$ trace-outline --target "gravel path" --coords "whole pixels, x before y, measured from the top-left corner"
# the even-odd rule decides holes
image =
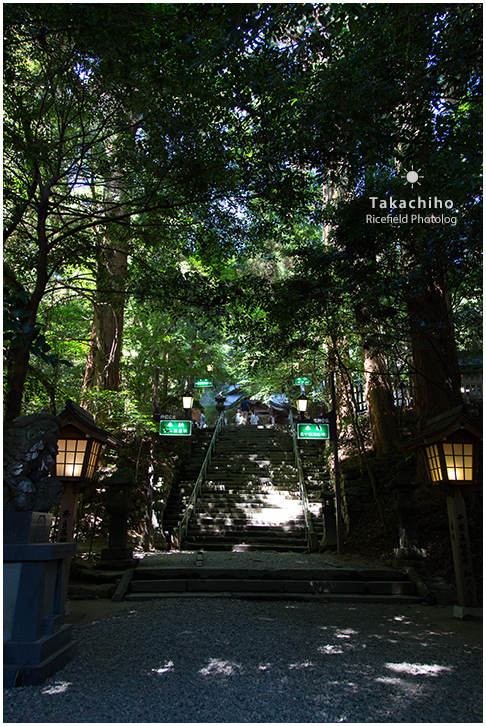
[[[428,615],[434,609],[419,605],[347,605],[330,603],[227,600],[217,598],[173,599],[133,603],[113,615],[75,627],[74,637],[80,644],[78,657],[40,686],[4,690],[4,722],[21,723],[285,723],[335,722],[416,723],[482,723],[481,640],[477,637],[465,637],[454,628],[435,625]]]

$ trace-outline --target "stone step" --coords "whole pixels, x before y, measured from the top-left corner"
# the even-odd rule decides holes
[[[273,489],[265,491],[260,490],[248,491],[232,491],[228,492],[203,490],[197,500],[197,509],[202,510],[206,508],[217,508],[226,507],[233,508],[243,506],[251,506],[274,508],[289,509],[301,502],[298,492],[289,492],[283,489]]]
[[[298,480],[296,472],[286,473],[263,469],[253,473],[227,473],[208,471],[205,482],[212,482],[220,486],[231,485],[244,489],[247,482],[249,486],[256,486],[261,485],[270,486],[274,485],[298,488]]]
[[[218,444],[229,448],[232,447],[239,450],[253,448],[257,450],[265,447],[273,449],[280,449],[293,450],[293,442],[291,436],[262,436],[256,435],[243,437],[227,436],[223,434],[218,437]]]
[[[245,451],[240,449],[236,450],[229,450],[225,452],[217,447],[217,449],[211,458],[211,463],[220,461],[230,463],[233,462],[258,462],[262,460],[266,460],[276,463],[282,462],[283,464],[292,463],[296,460],[292,452],[287,451],[276,451],[271,453],[265,447],[258,451],[252,448]]]
[[[233,458],[231,461],[226,459],[218,460],[212,460],[210,467],[208,469],[209,472],[216,471],[226,474],[244,472],[257,473],[262,470],[273,469],[271,471],[287,473],[295,475],[297,467],[291,462],[283,463],[281,459],[273,461],[266,459],[262,459],[250,461],[246,458],[239,461]]]
[[[208,472],[219,472],[225,475],[237,473],[257,473],[270,470],[276,473],[282,472],[284,474],[295,476],[297,469],[293,462],[283,464],[281,460],[272,462],[269,460],[260,460],[257,462],[249,462],[247,458],[241,461],[231,460],[212,461],[208,468]]]
[[[404,573],[370,568],[361,570],[338,568],[269,569],[265,568],[211,568],[207,567],[177,568],[159,568],[139,567],[133,571],[126,600],[140,600],[179,596],[260,598],[271,599],[318,599],[324,601],[367,603],[412,603],[421,601],[415,585]],[[239,552],[245,549],[257,549],[255,545],[241,543]]]
[[[252,528],[257,528],[260,530],[266,530],[270,528],[277,534],[280,532],[283,534],[296,529],[303,529],[305,521],[303,515],[296,515],[291,519],[283,517],[279,518],[272,516],[264,516],[259,514],[246,516],[233,516],[232,513],[222,513],[215,517],[208,517],[200,516],[190,521],[188,529],[189,533],[230,532],[237,532],[241,533],[245,532],[252,533]]]
[[[305,581],[307,580],[243,579],[228,578],[222,579],[169,579],[165,578],[161,580],[132,580],[131,587],[131,592],[194,592],[277,592],[325,594],[338,593],[344,594],[393,595],[404,595],[408,596],[416,594],[415,585],[410,582],[405,583],[361,582],[350,581],[346,582],[319,580]]]
[[[261,467],[257,468],[243,470],[241,469],[230,469],[226,470],[209,468],[205,479],[223,482],[235,482],[240,484],[244,484],[244,482],[252,479],[258,481],[261,479],[275,480],[284,483],[290,484],[297,481],[297,469],[283,469],[275,467]]]
[[[236,456],[240,458],[245,455],[252,455],[257,456],[263,454],[267,456],[282,456],[289,458],[294,456],[292,445],[276,445],[271,442],[262,442],[259,444],[248,442],[245,446],[238,442],[237,443],[219,442],[218,440],[213,456]]]
[[[295,461],[293,451],[285,450],[276,450],[269,452],[267,448],[263,447],[261,449],[249,448],[246,450],[240,449],[231,449],[225,450],[222,448],[217,447],[211,458],[211,461],[222,461],[233,462],[268,460],[275,462],[291,463]]]
[[[291,438],[290,428],[286,430],[265,428],[258,426],[247,425],[238,427],[223,429],[221,435],[238,440],[245,440],[251,438],[261,439],[284,438]]]
[[[292,501],[292,506],[285,507],[279,506],[269,507],[260,505],[256,506],[246,506],[242,503],[236,502],[232,504],[227,503],[223,503],[219,506],[206,507],[198,504],[194,517],[197,518],[212,521],[219,517],[229,517],[233,519],[238,518],[245,519],[263,517],[273,521],[285,521],[303,516],[303,509],[299,500]]]
[[[195,517],[213,520],[220,516],[229,516],[246,518],[258,516],[271,518],[286,519],[297,516],[302,516],[303,510],[300,500],[289,500],[287,506],[267,504],[263,502],[259,503],[246,503],[237,501],[233,502],[222,502],[218,505],[213,502],[208,502],[206,507],[204,504],[198,503],[196,510]]]
[[[204,513],[207,516],[214,516],[221,512],[228,512],[252,514],[258,511],[263,511],[270,516],[276,515],[279,512],[285,513],[289,516],[303,511],[300,499],[283,495],[278,496],[274,493],[271,495],[258,497],[243,496],[239,497],[215,499],[216,498],[198,499],[196,506],[196,514],[200,515]]]
[[[302,593],[238,592],[214,592],[187,592],[147,593],[129,593],[124,597],[128,601],[146,601],[164,598],[219,598],[257,600],[313,601],[317,600],[324,603],[335,602],[340,602],[344,604],[355,604],[359,605],[374,604],[412,604],[421,602],[422,598],[415,596],[395,595],[397,596],[385,595],[352,594],[332,593],[322,594]]]
[[[307,553],[308,549],[307,545],[302,539],[295,542],[284,540],[273,540],[269,542],[249,541],[242,542],[241,539],[232,541],[227,538],[206,538],[201,536],[197,539],[188,540],[185,545],[186,549],[203,550],[214,552],[295,552],[303,554]]]
[[[281,475],[272,477],[268,472],[250,475],[248,474],[239,475],[235,474],[228,476],[216,474],[210,471],[203,485],[210,484],[221,489],[231,487],[243,490],[250,487],[255,489],[259,487],[288,488],[298,489],[298,481],[296,476],[281,477]]]
[[[296,469],[295,461],[292,457],[286,460],[281,457],[271,458],[262,456],[251,460],[247,456],[240,458],[229,455],[226,457],[216,458],[212,458],[209,469],[217,469],[225,472],[238,471],[244,466],[245,470],[254,471],[271,468],[275,470],[292,471]]]
[[[274,541],[284,544],[295,540],[304,538],[304,527],[297,524],[292,529],[289,525],[287,529],[273,525],[263,524],[261,525],[250,525],[246,527],[238,529],[239,528],[224,527],[221,532],[213,533],[217,528],[207,527],[207,531],[202,531],[203,528],[196,527],[188,529],[188,538],[198,539],[203,537],[208,540],[213,539],[218,544],[222,537],[227,541],[236,542],[244,542],[247,540],[257,540],[263,544],[270,544]]]
[[[249,501],[258,501],[267,500],[271,497],[278,497],[282,502],[288,500],[296,500],[300,498],[298,490],[291,491],[286,487],[281,485],[277,487],[268,485],[266,488],[249,485],[247,488],[237,488],[233,487],[226,489],[212,482],[213,486],[204,486],[200,493],[199,498],[200,501],[213,501],[217,502],[222,500]]]
[[[218,505],[213,502],[198,502],[193,517],[203,517],[210,520],[220,516],[227,516],[245,518],[257,516],[263,516],[280,520],[287,520],[292,519],[303,514],[303,509],[299,499],[289,500],[286,505],[267,506],[264,502],[249,504],[241,501],[227,502],[220,502]]]
[[[297,486],[293,487],[293,491],[289,489],[285,482],[277,482],[265,477],[263,481],[259,480],[249,481],[243,483],[227,482],[217,480],[209,479],[205,481],[201,490],[203,498],[205,493],[209,496],[214,497],[225,495],[236,496],[265,496],[273,493],[280,494],[283,498],[287,493],[292,499],[299,495]]]
[[[242,520],[237,521],[233,520],[214,522],[209,520],[200,523],[191,521],[188,530],[188,536],[197,536],[199,533],[206,534],[237,536],[241,537],[243,533],[245,536],[270,537],[285,537],[289,534],[300,533],[301,537],[304,530],[304,522],[303,518],[299,521],[298,519],[278,525],[267,521]]]
[[[270,476],[268,472],[263,472],[259,474],[240,474],[226,475],[213,472],[210,471],[204,483],[210,483],[222,487],[229,486],[238,487],[244,490],[246,485],[254,487],[260,486],[289,487],[296,489],[298,488],[297,476],[290,476],[284,477],[280,475],[274,477]]]
[[[223,523],[212,524],[188,527],[187,538],[208,538],[219,539],[224,538],[233,541],[245,539],[257,539],[263,543],[269,543],[276,541],[287,543],[292,538],[296,538],[300,540],[304,538],[304,525],[299,523],[292,525],[283,526],[277,530],[272,525],[265,522],[255,523],[227,524]]]
[[[200,578],[207,579],[214,578],[218,579],[231,578],[317,580],[380,582],[410,582],[409,578],[405,572],[390,569],[378,568],[329,567],[269,568],[263,567],[253,568],[224,566],[214,567],[207,566],[151,567],[140,565],[132,573],[133,580],[140,579],[144,580],[170,578]]]
[[[291,436],[290,432],[290,428],[283,429],[279,429],[268,427],[249,425],[237,426],[233,424],[222,428],[220,436],[224,436],[242,438],[251,436],[266,437]]]

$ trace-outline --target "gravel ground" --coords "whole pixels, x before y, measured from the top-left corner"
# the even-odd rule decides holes
[[[71,663],[40,686],[4,690],[4,723],[311,723],[347,722],[352,723],[482,723],[482,655],[479,623],[454,622],[437,624],[431,614],[440,609],[417,605],[347,605],[335,603],[227,600],[215,597],[192,599],[178,598],[118,605],[124,607],[75,627],[74,637],[79,643],[79,654]]]

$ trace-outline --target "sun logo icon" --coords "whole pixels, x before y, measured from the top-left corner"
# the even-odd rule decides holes
[[[414,184],[416,183],[420,184],[419,179],[424,177],[419,175],[418,171],[422,171],[420,170],[416,171],[412,170],[408,171],[404,177],[403,177],[407,182],[411,184],[411,185],[413,189]]]

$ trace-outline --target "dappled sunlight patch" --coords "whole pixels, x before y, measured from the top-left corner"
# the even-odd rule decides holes
[[[312,662],[308,661],[305,662],[289,664],[289,670],[302,670],[308,668],[314,668],[315,666]]]
[[[370,637],[385,639],[391,643],[398,643],[401,638],[406,637],[414,641],[423,648],[429,647],[433,644],[436,637],[444,638],[448,634],[435,630],[421,628],[417,630],[417,622],[404,615],[398,615],[385,619],[385,622],[380,624],[381,628],[386,628],[386,631],[381,634],[374,634]],[[399,638],[394,639],[394,636]]]
[[[392,644],[398,644],[399,640],[390,636],[393,634],[399,634],[395,632],[388,631],[384,633],[370,633],[367,637],[370,639],[381,641],[385,641]]]
[[[219,659],[212,659],[209,660],[208,665],[200,669],[199,672],[202,676],[217,675],[230,676],[239,674],[241,672],[242,666],[236,663]]]
[[[320,646],[317,648],[318,652],[325,654],[343,654],[344,652],[343,648],[339,646],[329,644],[324,646]]]
[[[437,664],[427,664],[407,663],[386,663],[385,666],[394,672],[410,675],[425,675],[435,677],[444,672],[451,672],[453,669],[447,666],[441,666]]]
[[[174,664],[172,660],[168,661],[163,665],[158,668],[151,669],[151,673],[155,675],[162,675],[173,670],[174,666]]]
[[[345,629],[339,630],[335,633],[335,637],[348,639],[349,638],[353,635],[358,635],[358,632],[354,630],[351,628],[347,628]]]
[[[42,690],[42,695],[59,695],[57,694],[65,693],[72,684],[66,681],[60,681]]]
[[[366,648],[366,644],[362,643],[361,644],[355,639],[351,643],[353,636],[358,636],[361,634],[352,628],[339,628],[336,626],[320,626],[319,629],[327,632],[327,637],[333,637],[339,640],[338,644],[328,644],[324,646],[319,646],[318,651],[322,653],[334,653],[332,654],[343,653],[345,648],[348,651],[357,647]]]
[[[336,694],[340,694],[344,691],[348,691],[351,693],[359,693],[361,690],[361,685],[353,681],[341,680],[336,680],[330,681],[326,684],[326,692],[332,697],[336,697]]]
[[[426,637],[432,637],[434,638],[438,636],[443,638],[444,634],[433,631],[422,631],[417,634],[416,627],[414,628],[399,630],[389,630],[385,637],[388,643],[399,643],[401,638],[406,637],[415,642],[416,645],[427,649],[433,645],[433,641],[428,641]],[[397,636],[399,639],[395,639],[391,636]]]
[[[261,621],[275,622],[277,619],[277,618],[261,616],[260,615],[257,619]]]
[[[389,677],[381,676],[383,677],[379,677],[375,678],[375,682],[380,683],[386,685],[390,685],[397,686],[402,684],[402,682],[400,678]]]

